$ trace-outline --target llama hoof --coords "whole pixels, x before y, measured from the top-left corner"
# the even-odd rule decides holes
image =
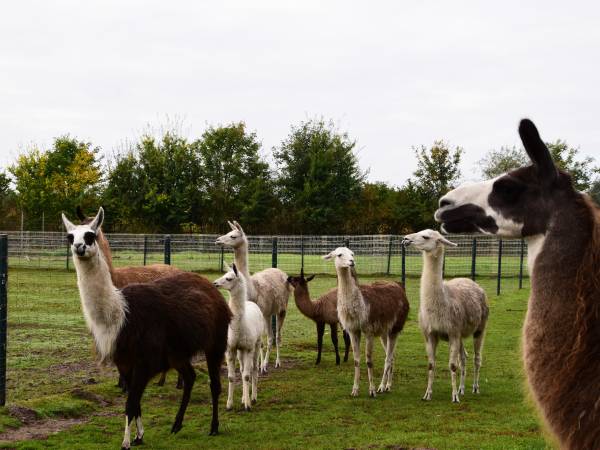
[[[462,387],[460,387],[458,393],[459,395],[464,396],[465,394],[465,390],[464,386]]]
[[[172,434],[176,434],[178,432],[182,429],[182,423],[179,423],[177,422],[173,424],[171,431]]]
[[[246,405],[245,407],[244,405],[244,409],[246,412],[250,412],[251,411],[251,407]]]
[[[428,392],[430,391],[426,392],[424,396],[422,398],[423,401],[430,401],[432,397],[432,392]]]
[[[351,391],[351,396],[353,397],[357,397],[359,394],[359,389],[357,388],[353,388],[352,393]]]
[[[275,364],[275,368],[279,368],[281,367],[281,363],[280,361],[276,361]]]
[[[128,447],[125,446],[123,446],[122,445],[121,450],[128,450],[131,448],[127,446]]]
[[[219,434],[218,427],[217,428],[211,429],[210,433],[209,431],[209,436],[215,436]]]
[[[233,407],[231,406],[226,406],[226,411],[230,412],[231,411],[233,410]]]
[[[473,385],[473,390],[472,392],[476,394],[479,394],[479,386],[477,385]]]
[[[143,443],[143,437],[136,437],[132,443],[132,446],[136,446],[144,444]]]
[[[384,387],[386,386],[380,385],[377,390],[377,393],[381,393],[385,392],[386,388]]]
[[[255,398],[256,399],[252,399],[251,403],[254,404],[258,403],[257,402],[257,399]]]
[[[374,398],[376,397],[376,391],[373,389],[369,389],[369,397]]]
[[[452,395],[452,402],[455,403],[460,403],[460,400],[458,395],[457,393]]]

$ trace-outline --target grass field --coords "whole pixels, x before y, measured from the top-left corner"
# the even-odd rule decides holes
[[[411,309],[408,322],[397,343],[393,392],[371,399],[367,397],[366,366],[363,361],[360,398],[350,398],[353,373],[352,362],[336,367],[329,336],[325,336],[323,360],[320,366],[314,366],[316,334],[314,324],[300,314],[291,297],[282,350],[283,368],[271,371],[259,380],[259,400],[252,412],[224,412],[225,395],[221,397],[221,435],[208,438],[210,406],[206,372],[201,363],[197,365],[198,376],[182,432],[176,435],[168,434],[182,393],[174,388],[176,375],[170,372],[165,387],[149,386],[142,401],[146,448],[160,449],[211,448],[409,448],[418,447],[448,449],[548,449],[537,418],[525,398],[519,347],[521,329],[528,291],[516,289],[516,280],[506,281],[503,296],[495,297],[495,280],[481,281],[490,296],[491,314],[485,346],[480,395],[467,394],[459,405],[451,404],[447,344],[440,345],[433,401],[426,403],[420,400],[426,385],[427,360],[416,320],[418,305],[418,279],[409,279],[407,288]],[[119,448],[122,441],[124,397],[115,386],[116,373],[113,369],[97,366],[92,355],[92,342],[83,323],[73,271],[13,269],[9,274],[8,408],[0,414],[1,439],[14,439],[1,445],[10,448],[75,448],[82,449]],[[321,276],[310,284],[315,297],[336,284],[334,277]],[[381,346],[375,346],[375,375],[380,377],[383,366]],[[472,364],[469,360],[467,386],[471,384]],[[61,430],[45,439],[39,438],[53,430]],[[241,389],[238,385],[235,406],[239,404]],[[375,280],[363,277],[363,283]]]

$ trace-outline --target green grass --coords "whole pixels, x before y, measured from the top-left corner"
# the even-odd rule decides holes
[[[411,309],[407,324],[397,343],[393,392],[371,399],[367,397],[366,366],[363,361],[360,398],[350,398],[353,373],[352,360],[336,368],[329,336],[325,335],[323,360],[320,366],[314,366],[316,333],[314,324],[299,313],[292,298],[284,330],[283,369],[272,370],[259,381],[259,401],[251,413],[224,411],[225,394],[221,398],[221,435],[208,438],[210,406],[206,372],[202,364],[197,365],[198,376],[182,432],[173,436],[169,434],[181,393],[174,388],[175,374],[170,372],[165,387],[149,386],[142,401],[145,429],[145,447],[154,449],[217,448],[371,448],[422,447],[446,449],[543,449],[547,447],[535,414],[525,399],[519,344],[528,291],[516,289],[516,280],[505,281],[504,294],[495,297],[495,280],[481,280],[490,297],[491,313],[484,353],[480,395],[467,394],[459,405],[451,404],[447,344],[440,345],[433,401],[426,403],[420,400],[426,385],[427,362],[422,339],[415,320],[418,307],[418,280],[409,278],[407,288]],[[92,342],[83,323],[74,273],[61,270],[12,269],[9,276],[8,404],[32,408],[42,417],[83,417],[90,420],[41,440],[6,444],[12,448],[119,448],[122,439],[124,398],[115,387],[116,375],[115,369],[97,366],[92,355]],[[321,276],[311,283],[311,293],[315,296],[336,285],[335,277]],[[383,351],[378,344],[375,348],[375,375],[381,377]],[[0,415],[0,427],[7,429],[18,424],[4,411]],[[241,386],[236,387],[236,407],[241,397]],[[472,361],[468,365],[468,386],[471,381]],[[363,283],[376,279],[363,277]]]

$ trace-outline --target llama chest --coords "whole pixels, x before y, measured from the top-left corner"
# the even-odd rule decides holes
[[[359,293],[353,295],[349,298],[341,299],[338,298],[338,303],[337,307],[338,313],[338,317],[342,326],[346,330],[359,330],[363,328],[368,321],[368,311],[362,300]]]

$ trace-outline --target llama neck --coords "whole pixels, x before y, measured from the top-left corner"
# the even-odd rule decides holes
[[[243,276],[239,278],[237,285],[233,287],[229,293],[230,300],[229,305],[233,315],[233,320],[240,319],[243,315],[245,311],[245,307],[247,299],[247,289],[246,282]]]
[[[314,320],[315,318],[315,305],[311,300],[308,288],[302,287],[297,287],[294,291],[295,302],[298,308],[303,315]]]
[[[83,314],[87,325],[93,335],[102,360],[107,360],[111,358],[114,351],[115,343],[119,333],[125,322],[127,310],[127,303],[122,293],[113,285],[110,270],[99,246],[98,253],[89,259],[81,259],[75,255],[73,259],[77,274],[77,278]]]
[[[420,296],[421,300],[420,307],[423,308],[446,302],[443,293],[443,273],[444,249],[441,247],[431,252],[423,252],[423,266],[420,287]]]
[[[351,268],[337,268],[338,282],[338,307],[344,311],[344,315],[356,323],[362,324],[366,318],[366,306],[358,284],[353,274]]]
[[[248,251],[249,245],[246,237],[244,235],[243,243],[239,246],[234,248],[234,260],[239,272],[244,276],[247,281],[247,286],[246,286],[248,298],[251,302],[256,300],[256,292],[254,288],[249,270],[248,258]]]

